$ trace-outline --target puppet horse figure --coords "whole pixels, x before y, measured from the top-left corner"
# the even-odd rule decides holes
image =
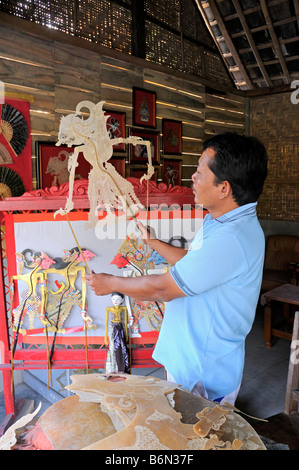
[[[122,143],[129,143],[135,145],[141,144],[146,146],[148,159],[148,172],[140,179],[150,179],[154,172],[151,155],[151,143],[135,136],[131,136],[127,138],[111,138],[106,123],[108,116],[104,114],[103,101],[96,104],[89,101],[82,101],[77,105],[75,114],[70,114],[61,118],[57,145],[66,144],[70,147],[74,146],[74,153],[69,157],[68,168],[70,173],[69,182],[69,193],[65,208],[55,212],[64,216],[74,208],[72,198],[75,175],[75,170],[78,165],[77,159],[80,151],[91,166],[89,176],[88,195],[90,203],[90,210],[88,227],[95,226],[98,221],[97,212],[98,208],[105,207],[109,216],[113,213],[111,209],[121,209],[126,215],[127,209],[131,210],[129,216],[134,216],[142,206],[134,192],[133,185],[122,177],[108,161],[113,155],[113,146]],[[89,117],[85,119],[81,116],[83,107],[89,110]]]

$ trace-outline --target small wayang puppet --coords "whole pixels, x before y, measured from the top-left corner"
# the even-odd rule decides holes
[[[26,331],[21,327],[26,313],[29,319],[29,328],[33,329],[36,315],[44,325],[48,324],[45,313],[45,302],[46,302],[44,270],[47,270],[55,261],[43,252],[34,252],[30,249],[25,249],[20,253],[16,253],[17,269],[17,275],[11,277],[10,287],[11,305],[13,308],[13,299],[15,292],[15,282],[22,281],[28,286],[20,294],[20,302],[12,311],[12,329],[18,333],[26,333]]]
[[[105,344],[109,347],[106,360],[106,368],[105,366],[106,373],[119,372],[130,373],[130,360],[127,346],[128,338],[128,312],[126,307],[122,305],[124,299],[124,295],[114,291],[111,295],[113,306],[106,308]],[[111,316],[110,323],[109,322],[109,312]]]
[[[27,314],[29,322],[28,330],[34,330],[36,318],[41,321],[45,328],[46,335],[51,331],[55,333],[52,349],[54,348],[55,340],[57,333],[65,333],[64,324],[74,306],[79,306],[84,328],[94,328],[92,318],[87,315],[86,286],[85,275],[85,266],[78,265],[84,258],[89,260],[95,255],[83,247],[81,251],[76,247],[65,252],[63,257],[52,259],[43,252],[34,252],[30,249],[26,249],[17,254],[17,275],[11,277],[10,289],[12,312],[12,330],[16,332],[13,350],[14,355],[19,334],[27,334],[27,329],[22,326]],[[14,308],[16,291],[15,284],[24,281],[28,288],[20,292],[20,301]],[[55,291],[49,289],[48,283],[51,276],[55,279],[55,284],[59,288]],[[82,277],[82,285],[81,290],[76,287],[75,283],[81,271]]]
[[[154,261],[150,260],[151,255],[150,251],[146,252],[147,246],[142,242],[138,241],[137,237],[132,233],[131,233],[124,239],[117,253],[113,259],[110,264],[115,264],[118,268],[127,267],[130,265],[140,272],[140,273],[145,275],[148,269],[153,269],[155,265]]]
[[[92,165],[88,178],[88,195],[90,203],[89,221],[86,227],[94,227],[98,221],[97,210],[104,206],[107,211],[108,221],[113,215],[113,209],[121,210],[126,214],[129,207],[129,216],[133,218],[142,206],[134,192],[133,185],[119,174],[109,161],[113,153],[113,146],[122,143],[128,143],[136,145],[141,143],[147,147],[148,163],[148,172],[141,179],[150,179],[154,172],[152,164],[150,141],[143,141],[140,137],[132,136],[125,138],[111,138],[107,126],[107,116],[102,108],[104,101],[95,104],[89,101],[82,101],[77,105],[75,114],[70,114],[61,118],[57,145],[66,144],[70,147],[74,146],[74,153],[69,157],[68,168],[70,173],[69,182],[69,194],[65,208],[58,210],[55,214],[65,215],[72,210],[74,206],[72,198],[75,175],[75,170],[78,165],[77,161],[79,153],[83,152],[84,158]],[[81,110],[87,108],[90,116],[84,120]]]
[[[156,252],[147,250],[147,246],[142,242],[140,244],[134,234],[129,234],[124,240],[117,253],[110,264],[114,264],[119,268],[132,267],[131,276],[148,274],[148,269],[154,269],[156,264],[159,264],[165,262],[164,258],[156,256]],[[140,301],[136,299],[131,299],[131,308],[132,320],[130,326],[132,336],[139,336],[139,322],[143,317],[151,330],[159,331],[162,323],[165,308],[165,304],[162,302],[146,301]]]
[[[29,329],[33,329],[36,316],[43,324],[48,326],[49,331],[57,331],[61,333],[65,332],[62,328],[72,308],[77,304],[81,309],[81,316],[88,326],[92,326],[92,319],[87,315],[86,308],[86,284],[84,279],[85,273],[85,266],[78,265],[82,260],[83,255],[88,261],[95,255],[88,250],[84,249],[80,253],[77,247],[67,251],[65,251],[64,257],[52,259],[43,252],[34,252],[30,249],[26,249],[21,253],[17,253],[17,266],[18,274],[11,277],[11,296],[14,297],[14,285],[15,281],[23,281],[28,285],[28,289],[26,289],[20,293],[21,302],[13,309],[13,329],[25,334],[26,330],[21,327],[26,314],[29,319]],[[60,282],[56,279],[55,283],[58,288],[56,291],[48,290],[47,283],[51,274],[55,277],[63,278],[65,280]],[[80,290],[74,285],[80,271],[82,275],[82,290]],[[27,272],[22,272],[25,270],[30,270]]]
[[[11,277],[10,288],[10,294],[12,329],[15,334],[11,336],[11,366],[13,372],[13,359],[18,342],[19,334],[27,335],[27,330],[23,326],[25,315],[29,317],[29,330],[34,334],[35,322],[35,317],[42,322],[46,336],[47,360],[47,377],[52,377],[50,372],[57,333],[65,333],[64,324],[74,306],[80,307],[83,326],[76,327],[77,331],[84,330],[86,336],[87,329],[97,327],[93,323],[92,319],[87,313],[85,267],[77,264],[83,261],[89,260],[96,255],[86,249],[75,248],[65,251],[63,257],[52,259],[43,252],[34,252],[30,249],[26,249],[21,253],[16,253],[17,267],[17,275]],[[25,282],[28,288],[20,292],[20,303],[15,307],[18,289],[15,289],[15,284],[21,281]],[[49,279],[52,275],[58,288],[55,292],[49,288]],[[81,272],[82,289],[80,291],[75,284],[80,272]],[[54,334],[50,352],[48,334],[51,330]],[[13,373],[12,375],[12,389],[13,387]]]
[[[49,323],[46,314],[46,278],[44,272],[55,262],[43,252],[39,252],[33,253],[31,249],[26,249],[21,253],[16,253],[17,267],[17,275],[11,277],[10,284],[10,296],[11,312],[12,330],[15,334],[15,339],[13,332],[11,335],[11,388],[13,391],[13,370],[14,366],[13,362],[14,356],[18,341],[19,333],[26,334],[26,330],[22,328],[24,317],[28,313],[29,321],[29,328],[33,330],[34,326],[35,315],[38,317],[44,326],[47,340],[47,372],[49,368],[48,330]],[[29,288],[21,293],[21,301],[17,307],[13,308],[14,304],[15,282],[24,281]],[[23,273],[24,268],[29,272]]]
[[[77,305],[81,308],[81,316],[86,327],[92,327],[92,319],[87,315],[86,302],[86,283],[84,278],[86,270],[85,266],[78,264],[84,261],[83,258],[88,261],[96,255],[84,248],[80,251],[77,246],[65,252],[63,257],[54,259],[55,263],[46,271],[46,275],[58,275],[63,277],[64,282],[60,282],[56,281],[57,291],[50,290],[48,293],[47,310],[47,316],[50,326],[49,330],[54,332],[65,333],[63,326],[72,308]],[[78,289],[75,284],[80,272],[82,276],[82,290]]]

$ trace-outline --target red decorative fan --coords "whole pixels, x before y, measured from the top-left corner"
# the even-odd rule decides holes
[[[13,152],[15,156],[19,156],[25,147],[28,137],[28,127],[24,117],[18,110],[9,104],[5,103],[2,106],[1,114],[0,131],[4,138],[4,141]]]
[[[22,180],[18,174],[14,171],[7,167],[0,167],[0,200],[4,200],[8,197],[18,197],[25,193],[25,188]]]

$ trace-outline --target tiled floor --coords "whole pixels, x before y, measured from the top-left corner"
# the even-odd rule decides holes
[[[263,338],[263,312],[258,309],[252,330],[248,336],[246,343],[246,356],[244,372],[242,384],[236,404],[237,408],[250,415],[260,418],[267,418],[283,412],[289,360],[290,348],[290,341],[278,338],[275,338],[271,349],[266,349]],[[34,401],[36,407],[41,400],[42,408],[39,414],[45,411],[52,403],[46,399],[44,395],[37,392],[26,383],[22,383],[16,387],[16,398],[23,398]],[[152,375],[164,379],[164,369],[134,369],[133,373],[141,375]],[[0,424],[5,417],[4,399],[2,393],[0,396]]]
[[[259,418],[266,418],[277,414],[283,412],[290,354],[290,341],[279,338],[273,338],[272,348],[268,349],[265,346],[263,335],[264,318],[262,308],[258,309],[253,327],[246,340],[246,349],[245,364],[242,383],[236,405],[242,411]]]

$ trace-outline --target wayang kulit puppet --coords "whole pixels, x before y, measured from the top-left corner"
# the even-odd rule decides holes
[[[48,359],[48,367],[50,367],[54,349],[57,333],[65,333],[63,326],[74,306],[79,306],[83,324],[83,329],[91,328],[95,326],[92,319],[87,313],[85,266],[79,265],[85,259],[89,260],[96,255],[84,248],[80,250],[76,247],[70,250],[65,251],[64,256],[52,259],[43,252],[34,252],[30,249],[26,249],[21,253],[17,253],[17,275],[11,277],[10,291],[12,315],[12,329],[15,333],[14,343],[12,347],[12,361],[15,351],[19,334],[26,334],[28,330],[22,327],[26,314],[29,321],[28,329],[33,331],[35,327],[35,319],[39,320],[44,327],[47,339],[47,351],[48,349],[48,332],[54,332],[51,350]],[[16,294],[20,290],[22,282],[28,285],[26,290],[20,292],[18,305],[14,307],[17,302]],[[49,286],[49,280],[52,276],[58,289],[53,291]],[[81,273],[81,290],[74,284]]]
[[[156,264],[165,263],[165,259],[161,257],[151,250],[142,242],[138,241],[137,237],[133,234],[129,234],[122,243],[117,253],[111,262],[111,264],[115,264],[118,268],[132,267],[131,276],[140,275],[147,275],[149,270],[154,269]],[[130,325],[131,334],[134,336],[139,336],[139,322],[143,317],[151,330],[159,331],[161,326],[164,314],[165,306],[164,302],[148,301],[142,301],[135,299],[131,299],[129,313],[132,317]]]
[[[35,317],[48,326],[49,331],[64,333],[63,326],[73,306],[78,305],[81,309],[81,316],[88,326],[92,326],[92,321],[91,317],[87,315],[86,306],[86,296],[85,267],[78,264],[83,261],[82,256],[89,260],[95,255],[85,248],[81,254],[77,247],[65,252],[64,257],[52,259],[43,252],[34,252],[28,248],[21,253],[17,253],[17,266],[18,274],[11,277],[11,291],[14,296],[14,285],[15,281],[25,281],[29,288],[21,293],[21,302],[13,310],[13,329],[26,334],[26,330],[21,327],[26,313],[29,318],[29,329],[33,329]],[[58,279],[62,277],[64,281],[55,280],[55,284],[59,288],[55,291],[48,288],[42,297],[44,291],[40,292],[40,288],[47,284],[48,279],[51,274]],[[80,272],[82,276],[82,291],[75,286],[75,282]],[[29,252],[32,259],[27,260]],[[25,273],[24,269],[30,271]],[[43,316],[40,315],[43,310]]]
[[[78,165],[78,157],[81,152],[91,168],[88,178],[88,196],[90,204],[89,218],[86,228],[94,227],[99,221],[98,210],[104,208],[107,213],[104,220],[107,222],[116,220],[114,210],[117,210],[127,218],[132,218],[136,221],[136,214],[143,207],[134,192],[133,185],[119,174],[109,161],[113,154],[113,146],[122,143],[127,143],[135,146],[140,145],[145,146],[148,158],[147,171],[140,180],[149,180],[155,172],[152,164],[151,143],[136,136],[125,138],[112,136],[107,127],[107,121],[108,117],[103,110],[104,101],[95,104],[89,101],[81,101],[76,107],[76,112],[61,118],[57,145],[65,144],[73,148],[74,152],[70,155],[68,163],[69,177],[69,192],[65,207],[55,212],[54,217],[58,214],[66,217],[75,238],[77,240],[67,215],[75,207],[72,199],[75,174],[75,170]],[[136,239],[132,240],[135,264],[139,265],[140,249],[136,248]],[[158,259],[152,259],[145,267],[154,267]],[[142,256],[142,264],[148,259]],[[132,253],[127,253],[127,257],[132,257]],[[142,275],[146,274],[142,266]],[[161,311],[157,304],[157,310]],[[118,221],[122,218],[118,217]]]
[[[88,195],[90,203],[89,222],[88,227],[95,226],[98,221],[97,212],[99,208],[104,206],[107,211],[107,217],[111,216],[113,209],[121,210],[130,217],[135,216],[142,206],[134,192],[133,185],[119,174],[109,161],[113,153],[113,146],[122,143],[137,145],[141,143],[146,146],[148,158],[148,171],[141,179],[150,179],[155,171],[152,165],[150,141],[143,141],[140,137],[132,136],[125,138],[115,138],[111,139],[106,122],[108,118],[103,109],[104,101],[95,104],[89,101],[82,101],[77,105],[75,114],[70,114],[61,118],[57,145],[66,144],[70,147],[74,145],[74,153],[69,157],[68,168],[70,173],[69,180],[69,195],[64,209],[58,210],[55,214],[65,215],[73,209],[74,205],[72,198],[75,175],[75,170],[78,165],[77,161],[79,153],[83,152],[84,158],[92,165],[88,178]],[[89,117],[84,119],[82,110],[86,108],[89,112]]]
[[[54,262],[50,257],[43,252],[38,252],[34,253],[29,248],[20,253],[16,253],[17,267],[17,275],[11,277],[10,287],[11,307],[13,306],[14,288],[15,281],[24,281],[27,287],[20,295],[21,300],[17,307],[12,310],[12,328],[16,333],[16,340],[19,333],[26,333],[26,330],[22,329],[22,325],[25,315],[27,314],[29,318],[29,328],[33,330],[35,316],[37,316],[44,325],[48,324],[45,314],[45,308],[46,296],[45,291],[43,288],[45,284],[45,276],[44,271],[48,269]],[[24,267],[27,272],[23,272]],[[16,342],[13,349],[15,351]]]
[[[107,354],[105,368],[106,373],[122,372],[126,373],[130,373],[130,359],[129,355],[130,353],[127,347],[128,337],[128,312],[126,307],[122,305],[124,300],[124,295],[114,291],[111,295],[111,299],[113,306],[106,308],[105,342],[105,343],[109,348]],[[109,321],[109,313],[110,315],[110,324]]]

